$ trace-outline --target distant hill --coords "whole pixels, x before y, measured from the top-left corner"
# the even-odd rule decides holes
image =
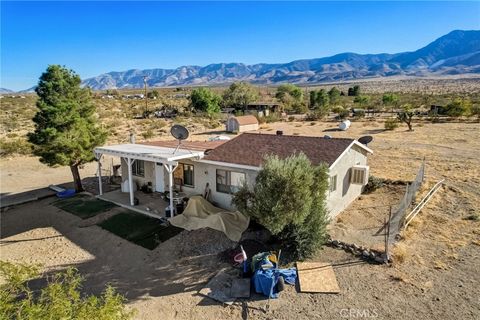
[[[276,84],[289,82],[298,84],[326,82],[380,77],[399,76],[433,76],[480,73],[480,30],[468,31],[457,30],[439,38],[426,46],[413,52],[406,52],[394,54],[368,54],[342,53],[329,57],[299,60],[283,64],[262,64],[246,65],[242,63],[221,63],[204,66],[184,66],[174,69],[129,70],[124,72],[111,72],[84,80],[82,84],[96,90],[119,88],[141,88],[143,84],[143,75],[148,76],[148,86],[153,87],[191,85],[216,85],[230,83],[236,81],[246,81],[257,84]]]
[[[0,94],[3,94],[14,93],[14,91],[9,89],[4,88],[0,88]]]

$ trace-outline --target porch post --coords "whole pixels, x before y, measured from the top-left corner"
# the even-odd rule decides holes
[[[134,206],[134,194],[133,190],[132,173],[132,166],[133,162],[131,158],[127,158],[128,174],[129,191],[130,199],[130,205],[133,206]]]
[[[169,192],[170,204],[170,208],[171,216],[174,216],[175,214],[175,209],[173,205],[173,171],[176,169],[177,165],[173,166],[172,164],[164,164],[165,168],[166,168],[168,173],[169,173]]]
[[[102,177],[101,172],[102,167],[101,160],[102,156],[101,153],[98,157],[97,162],[98,160],[98,175],[99,191],[99,195],[103,195]]]

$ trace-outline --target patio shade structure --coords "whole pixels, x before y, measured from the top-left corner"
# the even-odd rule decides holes
[[[128,170],[128,178],[130,201],[130,205],[134,207],[134,198],[132,172],[132,165],[135,161],[140,160],[161,163],[169,174],[169,179],[170,209],[172,213],[174,212],[173,199],[173,173],[178,165],[178,160],[187,159],[200,159],[204,157],[204,152],[198,151],[192,151],[179,148],[152,146],[137,144],[123,144],[118,145],[98,147],[93,150],[98,163],[99,176],[99,194],[103,195],[101,176],[101,159],[103,155],[117,156],[126,159]]]

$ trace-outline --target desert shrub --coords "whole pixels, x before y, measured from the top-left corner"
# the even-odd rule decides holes
[[[357,118],[364,118],[365,116],[365,110],[361,109],[357,109],[356,108],[354,117]]]
[[[370,175],[367,183],[364,188],[363,193],[367,194],[372,192],[378,189],[379,188],[383,187],[385,183],[385,179],[373,176],[374,175]]]
[[[267,156],[262,170],[258,173],[253,191],[249,189],[247,185],[242,186],[233,198],[233,202],[240,211],[248,215],[266,228],[283,242],[283,248],[289,249],[295,259],[303,259],[309,256],[324,243],[326,236],[326,226],[328,222],[326,206],[326,192],[328,185],[328,178],[327,167],[323,165],[313,166],[304,154],[297,154],[282,160],[276,156]]]
[[[7,140],[3,140],[5,139],[0,140],[0,157],[4,157],[16,154],[23,155],[28,155],[32,153],[32,146],[26,139],[22,138],[16,138],[18,139]]]
[[[154,137],[154,133],[152,129],[147,129],[146,131],[141,133],[142,137],[145,139],[149,139],[153,137]]]
[[[324,118],[328,115],[328,111],[326,111],[322,109],[319,109],[312,112],[307,113],[306,117],[305,115],[305,120],[308,121],[315,121],[320,120]]]
[[[265,122],[268,123],[276,122],[280,121],[281,118],[279,114],[277,113],[271,113],[267,116],[263,118],[265,118]]]
[[[131,319],[134,315],[134,311],[128,311],[125,307],[125,298],[117,293],[112,287],[108,286],[100,297],[94,296],[83,296],[80,292],[81,285],[83,280],[76,270],[71,268],[47,277],[47,285],[37,293],[28,287],[27,281],[40,277],[39,267],[12,263],[0,261],[0,274],[4,280],[0,288],[0,319],[68,319],[89,320],[93,319],[110,320],[122,320]]]
[[[390,119],[386,119],[384,124],[385,130],[393,130],[399,127],[399,123],[398,119],[394,118],[388,118]]]
[[[339,110],[337,118],[340,120],[344,120],[345,119],[350,115],[350,111],[347,109],[341,109],[343,110]]]

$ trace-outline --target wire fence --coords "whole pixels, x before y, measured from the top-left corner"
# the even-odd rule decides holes
[[[413,182],[407,185],[404,195],[400,201],[396,206],[391,208],[388,223],[387,230],[387,239],[389,245],[395,242],[396,236],[403,229],[406,213],[407,215],[407,210],[413,202],[418,191],[422,185],[424,180],[425,174],[425,159],[424,159],[419,169]]]

